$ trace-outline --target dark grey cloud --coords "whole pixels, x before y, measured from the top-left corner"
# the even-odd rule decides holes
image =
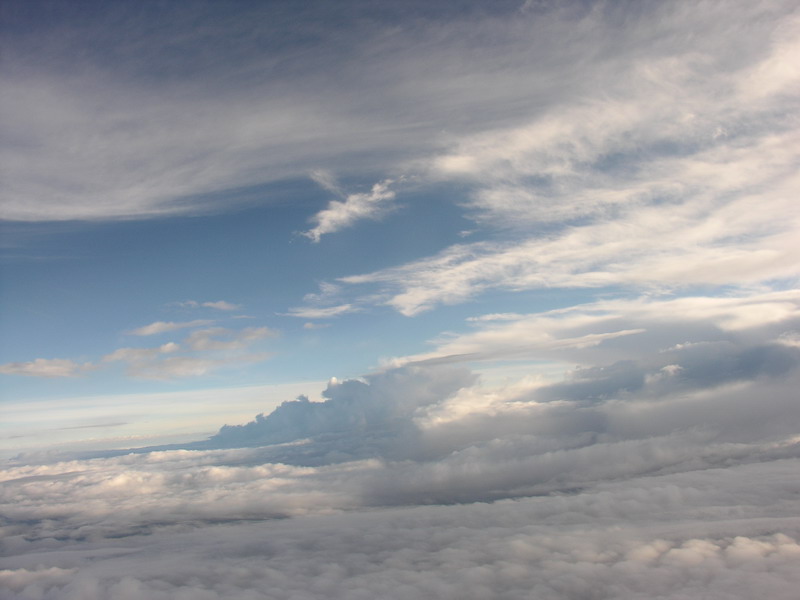
[[[748,347],[731,342],[705,342],[677,347],[647,358],[642,362],[631,360],[620,361],[607,366],[579,368],[569,374],[568,381],[552,385],[538,391],[536,397],[541,400],[598,401],[616,398],[630,398],[638,395],[654,397],[723,385],[734,382],[785,376],[800,365],[800,348],[775,343]]]

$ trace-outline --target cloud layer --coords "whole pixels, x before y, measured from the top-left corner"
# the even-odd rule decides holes
[[[240,415],[205,440],[137,449],[121,438],[92,450],[25,452],[0,468],[0,587],[10,600],[253,600],[475,598],[567,600],[795,598],[800,580],[800,403],[800,292],[794,289],[800,262],[798,192],[800,16],[791,2],[766,2],[420,3],[255,4],[232,12],[208,1],[185,6],[116,5],[28,19],[21,3],[3,40],[3,155],[3,218],[16,221],[103,220],[198,214],[269,199],[269,183],[309,177],[335,199],[300,198],[296,229],[312,243],[390,214],[396,201],[410,207],[436,188],[472,221],[469,236],[452,245],[455,235],[389,264],[357,268],[326,262],[319,290],[279,315],[314,320],[344,315],[401,319],[494,294],[503,301],[473,304],[423,348],[385,357],[362,378],[331,379],[320,400],[272,398],[251,421]],[[39,358],[0,365],[0,374],[68,378],[100,367],[158,381],[266,360],[263,342],[277,333],[271,328],[230,326],[240,305],[224,300],[188,300],[171,306],[215,319],[141,320],[118,328],[129,337],[87,361]],[[376,320],[324,349],[347,353],[363,338],[384,334]],[[557,306],[520,294],[541,288],[565,294]],[[122,411],[138,422],[163,398]],[[81,424],[74,427],[123,427],[127,417]],[[225,412],[236,388],[213,400],[218,415]],[[196,290],[175,297],[221,297]],[[587,290],[580,304],[568,291]]]
[[[371,11],[348,3],[334,10],[321,2],[299,14],[282,6],[254,7],[220,17],[217,5],[198,2],[190,16],[184,7],[160,7],[156,12],[162,28],[151,30],[148,17],[119,4],[87,15],[51,8],[61,26],[44,31],[19,26],[4,41],[5,138],[19,140],[3,156],[9,176],[4,179],[4,218],[19,220],[103,219],[207,211],[240,197],[246,187],[323,171],[345,174],[407,171],[480,181],[473,203],[481,219],[508,221],[523,212],[539,221],[597,214],[654,198],[742,189],[744,174],[757,177],[749,192],[762,195],[764,183],[785,185],[797,128],[787,117],[796,106],[797,22],[790,4],[779,2],[708,3],[690,10],[679,3],[660,3],[629,10],[620,5],[564,6],[521,11],[516,4],[497,3],[496,10],[464,3],[434,10],[409,9],[417,18],[398,20],[395,7],[383,3]],[[367,195],[329,206],[309,234],[312,239],[370,209]],[[111,39],[106,33],[109,22],[126,22]]]
[[[155,451],[108,458],[25,461],[4,469],[1,491],[5,556],[0,577],[14,598],[294,598],[529,597],[532,589],[542,598],[620,598],[684,598],[701,592],[711,598],[748,598],[767,589],[776,599],[792,598],[798,582],[800,523],[796,515],[797,407],[787,392],[798,384],[796,365],[789,373],[740,385],[701,386],[653,397],[638,386],[608,385],[608,373],[586,375],[603,393],[590,395],[559,385],[484,389],[461,370],[409,367],[360,381],[331,382],[325,403],[289,402],[247,426],[223,429],[216,440],[254,442],[249,430],[258,429],[263,446],[243,449]]]
[[[767,292],[741,297],[610,300],[543,313],[486,315],[471,319],[475,332],[441,338],[431,354],[398,359],[397,364],[356,380],[331,380],[321,402],[292,400],[244,425],[226,425],[208,440],[176,447],[78,455],[28,454],[7,463],[0,492],[4,546],[0,576],[15,600],[66,598],[308,598],[529,597],[532,589],[541,598],[687,598],[750,598],[765,591],[782,600],[797,594],[800,527],[797,512],[800,407],[794,397],[800,378],[797,301],[795,292]],[[482,381],[462,364],[522,359],[530,376],[502,383]],[[234,343],[202,328],[191,338],[197,346]],[[560,379],[542,375],[556,368],[566,369]]]

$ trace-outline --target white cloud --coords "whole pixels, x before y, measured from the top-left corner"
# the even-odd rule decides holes
[[[692,597],[699,590],[710,598],[748,598],[768,588],[772,597],[789,600],[797,592],[800,527],[793,500],[797,493],[798,446],[796,439],[742,439],[743,432],[761,421],[785,420],[798,409],[788,402],[775,414],[777,396],[767,391],[756,413],[722,393],[713,401],[725,406],[734,443],[682,428],[705,409],[710,399],[698,396],[683,404],[695,408],[677,421],[665,423],[672,401],[650,406],[660,414],[639,414],[640,431],[622,429],[626,408],[610,401],[606,406],[616,428],[598,433],[599,419],[586,418],[577,407],[521,405],[513,400],[493,418],[466,413],[455,421],[431,427],[423,441],[433,453],[423,460],[351,460],[335,464],[344,445],[326,445],[325,440],[262,448],[201,451],[174,450],[89,460],[9,465],[3,471],[0,498],[8,557],[0,577],[19,597],[85,598],[89,590],[108,596],[155,599],[162,597],[248,598],[267,588],[273,598],[403,598],[440,597],[515,599],[535,593],[541,598],[583,598],[590,589],[597,598]],[[385,378],[374,398],[391,391],[397,400],[426,379]],[[322,453],[319,466],[282,465],[275,457],[309,458],[316,444]],[[357,389],[344,382],[342,402]],[[629,419],[644,406],[627,407]]]
[[[334,181],[327,173],[393,173],[399,165],[425,169],[431,156],[446,148],[438,165],[454,177],[472,167],[481,173],[507,159],[515,176],[533,172],[563,176],[604,155],[613,163],[614,151],[641,148],[643,156],[654,149],[651,134],[656,130],[667,145],[676,131],[692,134],[691,141],[748,130],[753,122],[728,109],[738,100],[772,118],[777,95],[791,103],[791,87],[796,80],[796,21],[791,4],[775,1],[759,3],[707,4],[690,10],[677,3],[660,3],[624,15],[613,5],[594,5],[581,12],[573,6],[550,5],[528,10],[449,8],[403,20],[386,7],[368,19],[348,18],[321,32],[316,23],[333,9],[319,4],[305,16],[255,6],[220,18],[213,6],[199,9],[195,19],[209,27],[187,27],[177,9],[163,8],[163,30],[153,31],[144,18],[117,6],[112,13],[129,25],[110,41],[103,21],[91,17],[65,21],[59,30],[20,31],[5,44],[3,137],[25,141],[8,147],[1,159],[8,167],[4,195],[5,218],[26,220],[99,219],[193,213],[221,208],[217,194],[316,172],[317,182]],[[143,75],[155,59],[170,54],[170,73],[161,78]],[[539,144],[521,135],[491,139],[492,134],[512,131],[525,122],[534,124],[528,135],[542,135]],[[279,34],[286,44],[261,50],[245,40],[274,38]],[[299,66],[293,44],[307,44],[311,31],[316,42]],[[254,201],[253,195],[235,198],[225,195],[225,204]],[[501,205],[487,190],[482,203]],[[617,202],[598,199],[591,206],[612,206]],[[557,197],[574,208],[567,193]],[[532,157],[542,159],[534,165],[522,164]],[[224,77],[231,85],[211,85]],[[552,204],[543,213],[559,212]]]
[[[234,304],[224,300],[199,302],[194,300],[188,300],[186,301],[176,303],[178,306],[190,308],[199,308],[197,307],[211,308],[224,311],[231,311],[240,309],[241,305]]]
[[[186,356],[173,356],[161,360],[145,361],[137,361],[132,363],[129,368],[129,373],[134,376],[147,379],[162,380],[189,377],[199,377],[226,366],[238,366],[261,362],[272,356],[267,353],[245,353],[234,356],[220,357]]]
[[[411,316],[443,304],[461,303],[489,290],[519,291],[541,288],[592,288],[614,286],[653,290],[678,289],[698,285],[753,285],[797,277],[800,208],[795,200],[800,191],[796,165],[800,159],[800,130],[790,117],[797,105],[800,79],[794,67],[800,21],[794,16],[772,22],[752,40],[752,54],[726,62],[721,53],[727,42],[713,34],[696,45],[670,47],[668,52],[646,51],[639,57],[616,58],[612,83],[601,84],[599,93],[545,106],[530,120],[454,139],[450,150],[431,159],[431,175],[446,181],[463,180],[473,189],[466,205],[477,222],[500,233],[487,241],[449,246],[436,255],[397,267],[341,278],[340,282],[370,289],[366,297]],[[691,27],[682,20],[689,17],[673,5],[663,5],[662,23],[647,25],[673,36],[673,26]],[[770,84],[755,92],[749,82],[759,77],[772,77]],[[716,38],[719,48],[705,45]]]
[[[692,597],[700,588],[708,597],[747,598],[767,587],[774,598],[792,598],[798,584],[800,522],[796,515],[799,407],[795,399],[800,373],[800,355],[792,344],[770,343],[798,323],[796,291],[745,297],[612,300],[557,311],[471,321],[478,332],[441,343],[491,352],[539,331],[545,352],[561,351],[582,365],[557,382],[530,379],[504,386],[483,385],[464,369],[408,366],[372,374],[360,380],[330,381],[322,402],[290,401],[244,425],[223,427],[217,436],[188,450],[151,451],[100,458],[22,457],[3,466],[0,498],[8,558],[0,577],[20,598],[85,598],[88,593],[147,599],[175,597],[246,598],[266,588],[274,598],[416,598],[420,597],[499,598],[582,598],[590,591],[599,598]],[[603,339],[609,347],[574,345],[573,340],[620,330],[637,324],[642,333]],[[184,361],[179,368],[198,373],[204,365]],[[180,366],[157,363],[151,368],[174,372]],[[168,360],[184,358],[162,347]],[[248,447],[211,450],[212,445]]]
[[[190,328],[210,325],[214,321],[206,320],[194,320],[187,322],[168,322],[158,321],[142,327],[133,330],[128,333],[139,336],[145,336],[154,335],[186,328]]]
[[[327,191],[339,197],[346,198],[346,194],[342,189],[332,172],[321,170],[315,170],[310,173],[310,178],[322,188]]]
[[[361,308],[349,303],[335,306],[325,307],[294,307],[289,309],[287,316],[309,319],[321,319],[330,318],[354,312],[358,312]]]
[[[209,302],[202,302],[200,305],[203,307],[211,308],[219,310],[228,311],[236,310],[242,307],[241,306],[222,300],[221,301]]]
[[[105,362],[123,361],[137,363],[145,362],[153,359],[161,355],[179,351],[180,347],[177,343],[169,342],[158,347],[152,348],[120,348],[109,354],[104,356],[102,360]]]
[[[376,219],[386,214],[389,209],[388,203],[395,198],[395,192],[388,188],[393,183],[390,179],[374,185],[369,193],[351,194],[343,201],[331,201],[326,208],[315,215],[312,220],[317,225],[302,234],[315,242],[319,242],[322,236],[352,226],[355,222],[365,219]]]
[[[68,359],[48,359],[39,358],[28,362],[16,362],[0,365],[0,373],[8,374],[50,378],[55,377],[73,377],[88,369],[92,368],[91,363],[86,363],[80,364]]]
[[[571,364],[592,363],[641,358],[650,354],[656,355],[668,348],[675,351],[710,342],[732,341],[759,344],[779,343],[800,325],[800,290],[745,294],[727,297],[692,296],[671,298],[645,296],[633,299],[612,299],[525,315],[489,315],[469,319],[475,331],[459,334],[445,334],[434,340],[435,350],[396,360],[390,364],[449,360],[453,362],[493,361],[511,358],[559,360]]]
[[[249,346],[252,342],[269,337],[274,337],[278,333],[266,327],[251,327],[236,331],[219,327],[192,332],[187,338],[185,343],[193,350],[198,351],[231,350],[237,350]]]
[[[127,362],[127,374],[137,377],[160,380],[175,378],[201,376],[222,367],[249,364],[262,361],[269,358],[269,354],[246,351],[256,342],[265,338],[275,336],[276,332],[266,327],[252,327],[236,330],[218,327],[194,331],[186,337],[182,346],[173,341],[154,348],[120,348],[102,358],[104,362]],[[182,350],[182,354],[174,355]]]

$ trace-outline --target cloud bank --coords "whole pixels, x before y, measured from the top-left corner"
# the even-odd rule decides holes
[[[549,598],[749,598],[762,593],[787,600],[797,594],[800,524],[797,514],[800,406],[795,399],[800,377],[797,294],[787,291],[723,297],[613,299],[540,313],[495,313],[471,318],[472,332],[441,337],[429,354],[406,357],[361,379],[331,380],[319,403],[301,397],[241,425],[226,425],[209,439],[179,446],[76,455],[30,453],[7,462],[1,474],[0,505],[4,543],[0,577],[14,600],[65,598],[393,598],[446,597]],[[529,369],[528,377],[498,382],[481,379],[465,365],[517,360]],[[213,330],[198,330],[192,342],[199,346],[233,343]]]
[[[223,428],[211,441],[251,448],[157,451],[91,459],[29,458],[7,465],[0,490],[5,544],[0,577],[13,598],[294,598],[528,597],[533,589],[541,598],[685,598],[702,593],[711,598],[749,598],[766,590],[779,599],[793,598],[798,580],[800,526],[795,501],[800,450],[796,428],[799,407],[790,399],[800,376],[796,361],[780,373],[754,374],[744,382],[692,383],[673,389],[660,388],[657,379],[631,377],[619,366],[582,375],[580,383],[593,383],[594,394],[569,383],[486,388],[464,369],[409,367],[329,385],[325,402],[292,401],[244,426]]]

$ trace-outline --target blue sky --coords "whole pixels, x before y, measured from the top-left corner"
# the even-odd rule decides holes
[[[782,0],[618,1],[115,1],[6,0],[0,7],[0,374],[0,588],[14,600],[234,600],[459,598],[465,600],[690,598],[795,599],[800,581],[800,429],[800,120],[800,13],[796,2]]]
[[[601,302],[636,302],[655,314],[675,298],[693,296],[698,304],[725,297],[750,307],[750,298],[796,303],[797,261],[797,78],[794,16],[781,2],[698,9],[672,3],[465,3],[419,4],[305,3],[75,4],[11,3],[4,14],[2,353],[3,402],[17,405],[71,398],[311,382],[359,376],[410,360],[439,358],[484,333],[498,340],[472,367],[499,373],[499,367],[555,360],[520,328],[531,315]],[[543,369],[550,374],[589,364],[576,354]],[[581,335],[615,336],[619,332],[586,330]]]

